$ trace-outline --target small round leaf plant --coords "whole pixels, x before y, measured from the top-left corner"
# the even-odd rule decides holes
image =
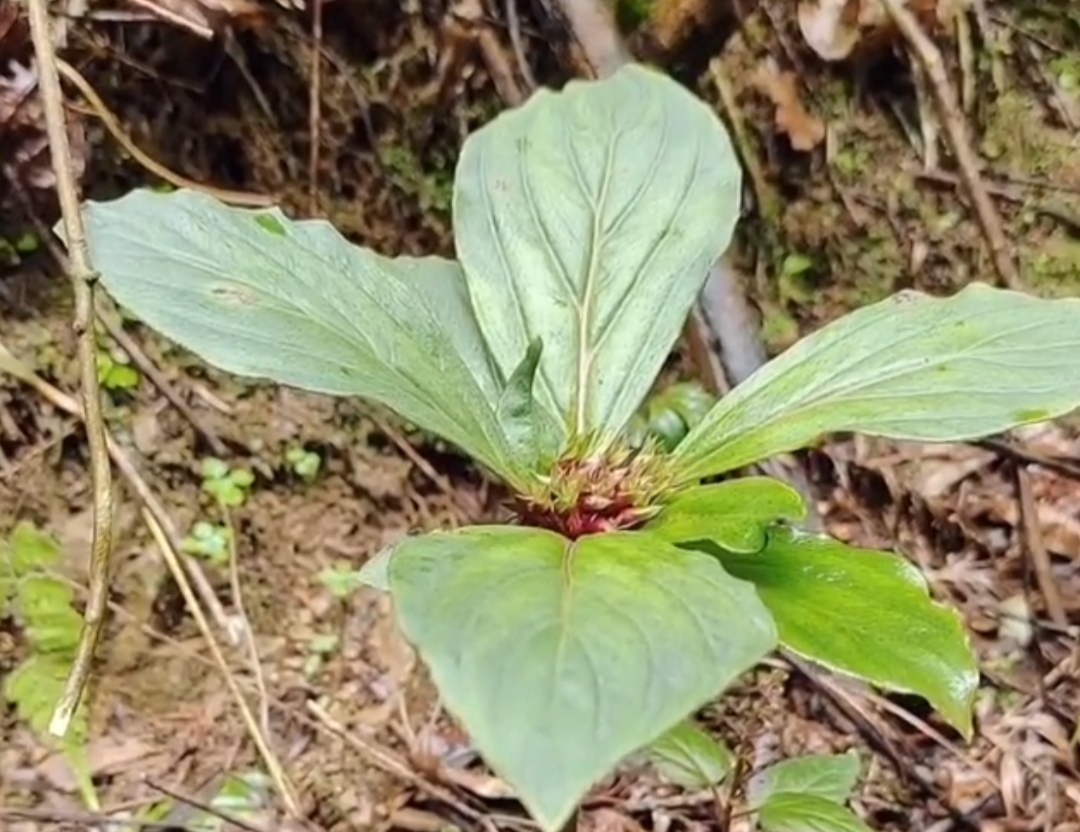
[[[457,260],[384,256],[349,243],[325,221],[292,221],[278,210],[235,210],[201,193],[140,191],[85,207],[92,253],[108,292],[146,323],[223,370],[323,393],[364,397],[460,447],[514,493],[512,522],[406,537],[365,567],[367,581],[390,592],[401,629],[427,665],[447,708],[460,720],[489,765],[512,785],[543,830],[559,830],[590,786],[714,697],[778,646],[886,689],[921,695],[967,737],[978,670],[958,614],[933,602],[918,571],[898,556],[853,548],[797,529],[805,510],[797,492],[763,477],[716,479],[768,457],[804,447],[833,431],[936,442],[978,437],[1062,415],[1080,405],[1080,301],[1041,299],[976,283],[945,299],[908,291],[850,314],[803,339],[718,402],[674,447],[631,441],[628,429],[673,345],[713,263],[727,248],[739,211],[741,173],[723,125],[706,105],[662,73],[631,65],[606,80],[569,83],[562,92],[539,91],[521,108],[500,115],[466,140],[457,165],[452,203]]]

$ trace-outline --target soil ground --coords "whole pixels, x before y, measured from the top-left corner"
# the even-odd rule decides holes
[[[383,598],[363,589],[338,600],[318,576],[338,564],[356,566],[400,534],[490,517],[499,499],[465,460],[365,404],[240,381],[210,368],[143,328],[129,323],[128,331],[208,429],[199,433],[148,379],[109,394],[108,423],[183,536],[199,521],[224,520],[200,487],[200,463],[221,442],[227,463],[256,473],[249,498],[231,517],[238,547],[238,594],[223,567],[202,563],[224,613],[214,626],[234,675],[259,707],[313,829],[521,827],[503,785],[480,769],[464,737],[442,713],[421,668],[391,624]],[[1080,485],[1060,462],[1080,464],[1080,424],[1066,420],[1002,438],[1012,446],[933,446],[839,438],[805,459],[830,533],[850,543],[902,552],[923,569],[937,597],[957,604],[976,639],[983,672],[976,739],[966,745],[916,699],[875,694],[825,676],[807,677],[781,662],[762,668],[699,716],[756,767],[784,755],[857,748],[868,763],[854,806],[877,830],[1080,830],[1080,790],[1074,734],[1080,704],[1074,659],[1080,615]],[[311,48],[305,15],[281,12],[270,25],[239,33],[228,49],[162,25],[85,21],[72,28],[69,60],[85,74],[139,146],[172,169],[213,186],[276,194],[290,214],[326,216],[354,240],[387,253],[450,252],[449,185],[462,137],[504,107],[492,78],[491,56],[433,4],[337,3],[328,4],[318,134],[308,124]],[[684,79],[746,132],[740,149],[757,163],[735,253],[770,349],[778,352],[824,322],[906,286],[942,293],[974,280],[995,281],[987,246],[956,182],[926,169],[921,113],[910,59],[895,40],[871,60],[829,65],[808,49],[786,5],[755,12]],[[207,803],[220,795],[224,778],[259,771],[259,760],[228,690],[125,485],[118,492],[114,606],[91,694],[89,760],[101,813],[146,819],[153,810],[181,829],[199,812],[162,789]],[[970,61],[958,60],[954,39],[942,37],[950,76],[967,91],[965,118],[1029,290],[1050,295],[1080,295],[1080,21],[1068,4],[990,4],[987,33]],[[59,538],[66,556],[61,572],[76,585],[84,580],[90,532],[90,491],[84,435],[74,419],[10,376],[0,376],[0,537],[27,519]],[[0,276],[0,343],[58,388],[73,392],[76,379],[68,286],[32,257]],[[11,711],[0,711],[0,806],[37,810],[41,818],[0,819],[11,831],[90,828],[70,767]],[[710,795],[683,794],[632,767],[597,787],[578,822],[585,828],[716,829]],[[156,180],[92,121],[86,195],[105,199]],[[824,142],[800,152],[758,78],[769,61],[796,73],[799,101],[828,128]],[[540,24],[525,19],[526,55],[541,81],[558,85],[571,73],[563,48],[553,52]],[[1049,553],[1067,621],[1053,622],[1032,573],[1030,550],[1040,539]],[[25,633],[0,620],[0,672],[8,672],[27,652]],[[286,828],[279,801],[248,788],[260,829]],[[296,446],[318,455],[322,468],[310,483],[292,471],[285,454]],[[500,12],[481,25],[510,64],[515,60]],[[258,669],[240,639],[228,639],[247,625],[258,643]],[[311,141],[319,142],[318,178],[312,198],[308,172]],[[338,736],[312,713],[312,702],[346,732]],[[1033,500],[1020,500],[1017,470],[1030,481]],[[388,774],[386,754],[414,775]],[[946,149],[936,171],[953,169]],[[461,60],[443,61],[455,43]]]

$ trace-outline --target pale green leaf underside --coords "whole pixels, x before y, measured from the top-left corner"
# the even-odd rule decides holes
[[[540,385],[541,400],[580,434],[596,428],[613,434],[627,422],[649,389],[715,259],[726,249],[739,211],[740,169],[723,125],[704,103],[666,76],[639,66],[629,66],[602,82],[570,82],[561,93],[538,90],[525,106],[503,114],[467,139],[457,169],[453,206],[456,245],[485,338],[507,377],[533,338],[543,338]]]
[[[404,540],[394,551],[389,565],[391,591],[404,634],[420,650],[448,709],[458,717],[489,764],[515,788],[529,811],[547,832],[559,830],[587,789],[628,755],[645,746],[720,691],[775,646],[775,626],[751,586],[728,576],[715,559],[697,552],[683,551],[641,532],[626,532],[586,537],[573,542],[546,531],[521,527],[475,527]]]
[[[901,557],[872,550],[853,549],[829,538],[776,530],[763,551],[749,555],[715,550],[728,572],[752,583],[775,619],[782,644],[796,653],[821,664],[891,690],[922,695],[965,736],[971,736],[971,708],[979,679],[978,667],[959,613],[928,598],[926,582],[916,568]]]
[[[674,452],[682,479],[693,481],[810,444],[826,433],[846,431],[903,439],[948,441],[980,437],[1016,426],[1057,417],[1080,406],[1080,373],[1076,370],[1080,348],[1080,299],[1047,300],[973,283],[954,296],[942,299],[908,291],[854,312],[807,337],[759,370],[717,405]]]
[[[410,421],[453,442],[498,473],[514,481],[516,464],[511,460],[494,412],[502,386],[474,318],[460,266],[438,258],[387,258],[350,244],[325,221],[290,221],[279,210],[253,211],[228,207],[203,194],[187,191],[162,194],[143,190],[110,202],[88,202],[85,209],[92,258],[108,291],[149,325],[223,370],[243,376],[265,378],[315,392],[360,396],[385,404]]]
[[[790,793],[782,793],[776,795],[762,806],[759,816],[760,825],[765,832],[873,832],[870,828],[849,809],[840,804],[817,795]]]
[[[676,544],[707,539],[726,549],[741,552],[756,552],[765,545],[767,529],[778,521],[797,521],[803,519],[807,510],[799,493],[785,484],[767,477],[748,477],[686,489],[665,506],[662,512],[645,526],[648,532]]]
[[[645,753],[647,758],[661,775],[670,782],[687,789],[705,789],[719,784],[730,772],[734,764],[734,755],[722,741],[715,739],[701,729],[688,722],[682,722],[650,744]]]
[[[747,787],[748,802],[757,808],[775,795],[786,793],[813,795],[838,803],[844,803],[850,796],[860,772],[860,760],[855,752],[833,755],[811,755],[784,760],[770,767],[750,780]]]

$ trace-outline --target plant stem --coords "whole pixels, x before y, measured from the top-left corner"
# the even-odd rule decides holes
[[[45,0],[28,0],[31,35],[38,67],[39,85],[56,184],[69,250],[68,272],[72,281],[75,301],[74,330],[77,336],[81,395],[91,466],[93,497],[93,526],[88,599],[84,615],[84,626],[71,670],[48,728],[56,736],[64,736],[79,705],[89,677],[94,653],[102,631],[107,599],[109,565],[113,548],[113,501],[111,475],[97,374],[94,334],[94,288],[97,277],[92,268],[80,211],[78,193],[63,109],[63,99]]]

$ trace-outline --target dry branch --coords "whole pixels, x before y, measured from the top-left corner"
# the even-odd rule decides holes
[[[40,76],[39,86],[69,254],[69,275],[72,281],[75,300],[74,329],[77,337],[82,407],[90,455],[93,496],[93,524],[88,597],[84,615],[84,625],[71,670],[48,728],[53,735],[64,736],[79,705],[89,677],[96,647],[102,631],[107,602],[109,568],[114,544],[112,477],[100,399],[94,327],[94,292],[97,276],[93,270],[81,217],[78,192],[65,120],[57,61],[52,41],[46,0],[29,0],[30,29]]]

